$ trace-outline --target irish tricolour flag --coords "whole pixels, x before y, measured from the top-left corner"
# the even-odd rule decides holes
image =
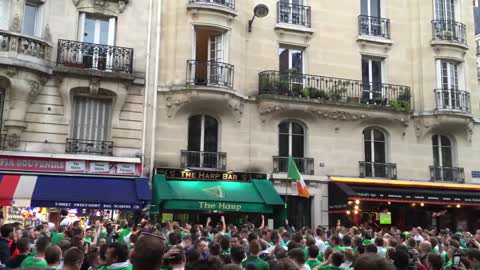
[[[305,183],[302,176],[299,171],[292,157],[289,157],[288,169],[287,178],[296,180],[296,184],[298,193],[298,195],[302,197],[309,198],[310,194],[308,188]]]

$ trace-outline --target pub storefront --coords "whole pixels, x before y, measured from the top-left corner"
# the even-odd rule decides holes
[[[262,215],[264,215],[266,224],[273,226],[281,221],[284,209],[284,203],[265,174],[245,173],[240,172],[206,171],[183,169],[157,168],[152,183],[152,207],[151,214],[158,214],[162,222],[171,221],[178,221],[182,223],[199,224],[205,224],[209,216],[214,224],[219,222],[221,216],[225,216],[227,223],[231,223],[236,225],[251,222],[255,224],[260,224]]]
[[[464,184],[421,182],[373,179],[334,177],[331,177],[329,185],[329,224],[341,224],[347,226],[364,224],[374,227],[395,225],[404,230],[416,226],[441,229],[446,228],[457,230],[474,230],[480,227],[479,219],[480,209],[480,186]]]

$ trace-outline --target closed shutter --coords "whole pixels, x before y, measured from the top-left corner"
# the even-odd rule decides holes
[[[73,128],[73,138],[83,140],[106,141],[110,141],[112,110],[112,99],[95,98],[83,96],[75,96],[73,108],[74,115]]]
[[[2,29],[7,30],[8,28],[10,5],[10,0],[0,0],[0,29]]]

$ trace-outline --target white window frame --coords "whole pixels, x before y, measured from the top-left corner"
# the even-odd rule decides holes
[[[108,17],[109,23],[108,43],[104,45],[115,46],[116,17]],[[85,22],[87,14],[88,13],[82,12],[79,15],[78,33],[77,36],[79,41],[84,42]],[[99,44],[100,36],[100,20],[96,20],[95,32],[94,43]]]
[[[449,0],[433,0],[433,11],[434,19],[437,20],[450,20],[457,21],[457,22],[461,21],[462,16],[461,9],[461,5],[459,0],[453,0],[454,2],[454,7],[453,18],[448,18],[442,17],[444,18],[439,17],[439,12],[437,9],[437,1],[441,1],[442,3],[443,9],[446,10],[446,1],[451,1]]]
[[[383,86],[384,82],[385,83],[386,74],[385,76],[386,66],[385,61],[387,60],[384,58],[368,56],[369,55],[362,55],[362,62],[364,59],[368,60],[369,86],[370,84],[369,91],[369,98],[372,99],[374,91],[373,86],[373,70],[372,66],[373,66],[372,62],[374,61],[378,61],[380,62],[381,74],[381,82],[382,86],[381,89],[381,93],[382,97],[385,97],[385,90]],[[365,89],[362,90],[365,91]]]
[[[114,97],[109,97],[103,96],[93,97],[89,95],[81,94],[77,94],[72,97],[73,122],[72,120],[73,125],[80,124],[78,119],[79,115],[76,114],[77,104],[75,101],[75,97],[84,97],[92,99],[105,100],[110,100],[111,102],[109,116],[110,114],[110,119],[104,119],[107,123],[106,134],[102,134],[102,141],[111,141],[112,131],[113,112],[114,108]],[[75,126],[72,126],[71,129],[72,134],[71,138],[75,139],[86,140],[92,140],[89,134],[85,133],[89,131],[88,129],[81,131],[75,132]],[[95,140],[99,132],[103,132],[103,130],[99,130],[95,129],[95,135],[93,140]],[[90,131],[92,131],[94,127],[94,122],[90,122]],[[106,111],[102,111],[103,115],[107,113]]]
[[[305,126],[297,121],[293,120],[286,120],[281,122],[280,122],[278,126],[278,131],[279,135],[288,135],[288,156],[292,156],[292,149],[293,143],[292,145],[293,140],[292,139],[294,135],[292,126],[293,124],[294,123],[302,127],[303,131],[303,157],[296,157],[299,158],[304,158],[308,156],[307,153],[307,144],[306,142],[307,134]],[[288,134],[284,133],[281,133],[280,130],[279,126],[284,123],[288,123]],[[277,153],[280,153],[280,140],[277,145],[278,145]],[[300,134],[295,134],[295,136],[300,136]]]
[[[26,0],[24,6],[24,15],[25,13],[26,5],[29,4],[36,6],[36,14],[34,24],[34,31],[33,36],[40,37],[42,36],[43,32],[43,26],[44,14],[45,10],[43,1]],[[22,25],[22,33],[25,33],[25,26],[23,22]]]
[[[0,22],[0,29],[7,30],[8,30],[9,26],[10,13],[11,1],[12,0],[0,0],[0,7],[4,6],[1,4],[4,4],[5,5],[4,14],[1,12],[3,9],[0,10],[0,16],[2,16],[2,20],[4,24],[3,26]]]

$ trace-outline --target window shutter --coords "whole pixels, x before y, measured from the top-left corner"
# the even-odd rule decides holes
[[[87,140],[104,141],[110,140],[111,132],[112,104],[112,99],[106,99],[96,98],[81,96],[75,96],[73,109],[74,111],[74,116],[72,136],[75,139]]]

